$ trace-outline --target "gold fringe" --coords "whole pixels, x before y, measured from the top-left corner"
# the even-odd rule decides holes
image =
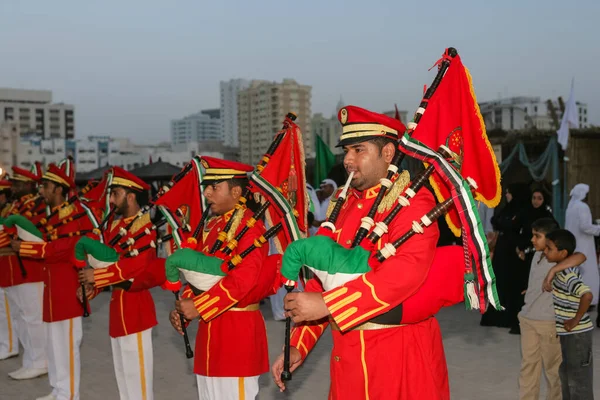
[[[282,254],[284,253],[283,248],[279,239],[277,235],[273,236],[275,237],[272,237],[274,243],[277,250],[278,254]],[[269,227],[270,228],[274,226],[272,217],[271,216],[269,208],[265,213],[265,218]]]
[[[496,193],[492,199],[485,199],[480,193],[476,193],[475,200],[480,201],[487,205],[488,207],[493,208],[499,204],[502,195],[501,184],[501,176],[498,164],[492,147],[488,139],[485,125],[477,100],[472,82],[472,79],[469,70],[463,65],[468,82],[476,113],[480,121],[481,133],[482,138],[485,142],[487,147],[494,162],[495,176],[497,184]]]
[[[388,211],[395,205],[397,201],[399,196],[403,193],[404,189],[410,184],[410,175],[408,171],[404,170],[400,174],[396,174],[397,178],[382,200],[378,208],[378,213],[384,213]],[[383,187],[380,189],[383,190]]]
[[[448,226],[452,233],[457,237],[461,237],[461,227],[455,225],[452,221],[450,217],[450,213],[449,212],[445,214],[445,219]],[[438,202],[442,202],[446,200],[443,196],[436,181],[434,179],[433,175],[428,179],[433,189]],[[426,166],[428,165],[424,163]]]
[[[299,146],[300,158],[300,171],[303,171],[302,176],[301,182],[298,182],[298,188],[303,188],[304,192],[304,202],[307,212],[302,216],[303,220],[303,225],[307,227],[307,232],[301,232],[303,237],[308,237],[308,211],[310,202],[310,198],[308,192],[306,188],[306,164],[304,144],[303,139],[303,135],[300,128],[296,125],[298,137],[297,144]]]

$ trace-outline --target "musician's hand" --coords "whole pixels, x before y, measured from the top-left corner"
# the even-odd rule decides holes
[[[79,282],[83,284],[91,284],[95,283],[94,272],[94,270],[90,268],[79,269],[78,274],[79,278]]]
[[[22,241],[17,239],[12,239],[10,244],[12,249],[17,253],[19,253]]]
[[[183,335],[183,332],[181,324],[180,315],[177,311],[178,310],[174,310],[170,312],[169,319],[173,327],[179,334]]]
[[[189,298],[178,300],[175,303],[176,310],[181,314],[188,320],[192,320],[199,317],[199,313],[195,307],[193,299]]]
[[[321,293],[315,292],[293,292],[287,294],[284,299],[285,316],[292,318],[293,322],[297,323],[307,321],[316,321],[328,316],[330,313],[324,301]]]
[[[282,393],[285,389],[285,383],[281,379],[281,375],[283,371],[284,367],[284,354],[282,353],[275,361],[272,366],[271,370],[274,381],[279,388]],[[290,347],[290,372],[294,371],[301,365],[303,361],[301,357],[300,352],[294,347]]]
[[[92,285],[85,285],[85,291],[87,300],[91,300],[94,296],[94,289]],[[78,298],[79,302],[83,303],[82,290],[81,286],[79,286],[76,293]]]

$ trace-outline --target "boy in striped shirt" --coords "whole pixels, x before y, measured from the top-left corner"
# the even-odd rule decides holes
[[[593,377],[592,336],[593,324],[587,312],[593,298],[590,288],[584,284],[578,268],[568,268],[555,274],[553,282],[553,298],[556,321],[556,328],[560,341],[563,360],[559,370],[563,395],[563,399],[567,400],[584,399],[593,399]],[[565,259],[574,252],[576,245],[576,239],[572,233],[564,229],[560,229],[546,234],[546,245],[545,254],[548,261],[558,263]]]

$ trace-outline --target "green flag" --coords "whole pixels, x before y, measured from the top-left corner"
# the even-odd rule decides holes
[[[314,175],[315,189],[318,189],[322,181],[327,178],[328,174],[333,166],[335,165],[335,156],[324,142],[319,135],[315,135],[316,137],[316,146],[315,171]]]

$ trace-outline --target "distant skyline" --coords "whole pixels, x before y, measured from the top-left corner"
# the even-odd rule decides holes
[[[555,1],[453,2],[434,0],[427,3],[388,1],[316,1],[290,2],[269,0],[252,2],[239,1],[219,2],[137,0],[92,2],[66,1],[58,2],[5,0],[0,5],[3,21],[0,27],[0,87],[52,90],[54,102],[64,102],[75,105],[76,137],[105,134],[154,143],[170,140],[170,120],[219,106],[219,82],[237,78],[279,81],[287,77],[312,87],[312,112],[332,115],[341,95],[347,104],[354,104],[380,112],[393,109],[395,103],[411,115],[418,105],[424,85],[431,83],[435,71],[427,71],[448,46],[455,46],[472,75],[478,101],[490,101],[499,97],[538,96],[543,100],[562,96],[567,101],[571,80],[574,76],[576,100],[587,104],[591,124],[600,125],[600,80],[596,71],[600,61],[600,48],[596,26],[600,2],[589,0],[573,2]]]

